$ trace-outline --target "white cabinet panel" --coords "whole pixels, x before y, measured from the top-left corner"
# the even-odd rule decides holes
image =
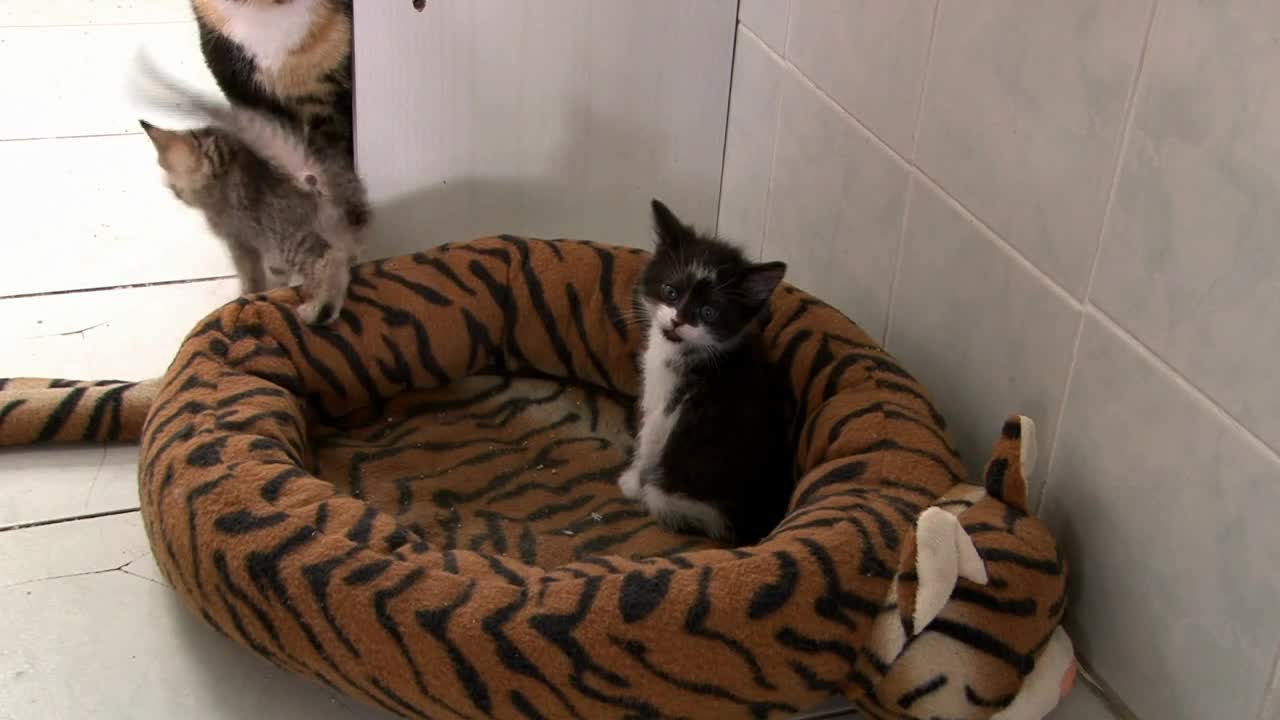
[[[685,219],[711,230],[716,221],[735,28],[736,0],[429,0],[421,13],[407,0],[356,3],[356,94],[357,157],[378,213],[370,240],[371,257],[409,252],[445,242],[504,232],[545,237],[573,237],[644,247],[650,244],[649,198],[662,197]]]

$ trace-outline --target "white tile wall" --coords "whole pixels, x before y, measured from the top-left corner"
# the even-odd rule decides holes
[[[1085,325],[1042,513],[1064,546],[1074,570],[1069,628],[1081,652],[1142,718],[1255,718],[1267,687],[1280,638],[1280,574],[1275,572],[1274,551],[1280,547],[1280,525],[1272,519],[1280,503],[1280,464],[1275,455],[1108,322],[1091,313]]]
[[[758,254],[763,246],[769,195],[772,178],[768,168],[772,167],[778,123],[778,111],[784,71],[771,50],[752,32],[738,33],[735,49],[731,99],[725,150],[717,230],[721,234],[744,247],[753,255]]]
[[[983,0],[975,2],[941,4],[921,122],[917,161],[921,168],[1071,293],[1083,294],[1094,254],[1120,138],[1123,119],[1148,20],[1150,0],[1074,0],[1070,2],[1026,2],[1022,0]]]
[[[1051,456],[1056,417],[1065,389],[1080,312],[1010,249],[970,221],[957,206],[925,181],[914,180],[900,268],[898,272],[893,319],[886,342],[922,382],[953,421],[951,429],[962,455],[975,477],[979,477],[1002,425],[1012,409],[1037,419],[1040,457]],[[1043,471],[1032,478],[1032,499],[1038,498]]]
[[[791,70],[784,74],[780,99],[780,113],[762,256],[788,262],[787,280],[803,287],[828,287],[827,300],[851,311],[852,316],[877,338],[883,334],[907,188],[907,173],[889,151],[831,102],[815,93],[803,77]]]
[[[937,0],[802,0],[792,5],[786,57],[803,73],[887,143],[902,153],[910,153]]]
[[[1276,390],[1275,354],[1280,351],[1280,245],[1275,231],[1280,225],[1280,90],[1274,69],[1280,65],[1280,4],[1261,2],[1190,3],[1162,2],[1151,40],[1129,142],[1096,279],[1095,300],[1123,326],[1273,446],[1280,446],[1280,399]]]
[[[887,344],[931,387],[971,465],[982,463],[1000,418],[1011,411],[1031,414],[1041,428],[1042,470],[1032,485],[1046,520],[1061,539],[1074,569],[1068,625],[1081,655],[1142,720],[1279,719],[1280,577],[1273,569],[1280,487],[1280,387],[1271,371],[1280,342],[1280,93],[1273,71],[1280,59],[1280,7],[1257,0],[1082,0],[1072,3],[987,0],[941,4],[928,25],[914,3],[798,1],[783,7],[744,1],[730,118],[720,228],[754,241],[764,217],[763,256],[793,261],[792,279],[873,329],[888,320]],[[1054,717],[1102,718],[1110,713],[1087,693],[1065,704]],[[912,187],[905,203],[895,201],[903,177]]]
[[[739,22],[751,29],[760,39],[779,52],[784,52],[787,36],[787,28],[792,0],[740,0],[738,11]]]

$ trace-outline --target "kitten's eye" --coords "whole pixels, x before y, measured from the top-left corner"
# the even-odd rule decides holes
[[[715,307],[711,305],[704,305],[700,308],[699,312],[701,319],[706,322],[714,322],[720,316],[720,311]]]
[[[671,284],[663,284],[660,290],[661,297],[664,301],[671,302],[675,301],[678,297],[678,292]]]

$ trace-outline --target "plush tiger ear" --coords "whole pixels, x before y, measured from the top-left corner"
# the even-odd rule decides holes
[[[1000,438],[996,442],[991,458],[988,462],[984,476],[984,482],[988,495],[1023,512],[1029,512],[1028,483],[1036,463],[1037,453],[1034,422],[1028,416],[1010,416],[1003,425]]]
[[[950,598],[960,577],[984,586],[989,581],[985,566],[972,540],[967,534],[956,516],[939,507],[930,507],[923,512],[917,522],[915,537],[915,560],[917,580],[914,596],[914,604],[911,608],[911,634],[919,634],[938,614]]]

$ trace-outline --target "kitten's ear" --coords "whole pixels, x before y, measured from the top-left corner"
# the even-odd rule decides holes
[[[157,151],[159,163],[167,172],[191,172],[199,166],[199,149],[190,133],[167,130],[153,125],[143,120],[139,120],[140,125],[151,141]]]
[[[654,227],[659,247],[679,247],[693,232],[691,228],[687,226],[660,200],[652,199],[651,204],[654,221]]]
[[[785,275],[786,264],[782,262],[769,262],[761,264],[754,264],[739,273],[737,280],[740,289],[752,304],[763,304],[768,300]]]

